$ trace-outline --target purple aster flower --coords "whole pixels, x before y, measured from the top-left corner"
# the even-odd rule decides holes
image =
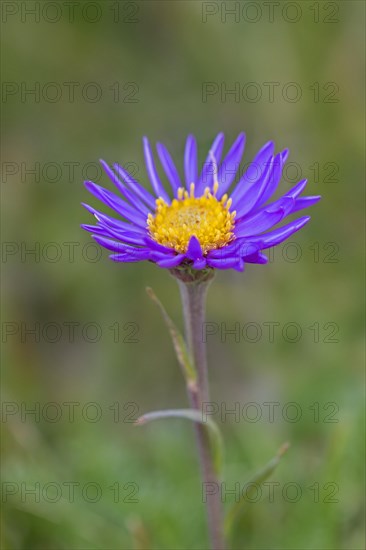
[[[84,205],[95,217],[97,225],[82,225],[100,245],[112,251],[111,259],[118,262],[132,262],[149,260],[164,268],[175,268],[179,266],[189,266],[196,270],[210,268],[243,270],[246,263],[267,263],[268,259],[261,251],[279,244],[309,222],[310,216],[301,217],[276,228],[284,218],[317,202],[321,196],[300,196],[306,185],[306,180],[302,180],[279,199],[269,202],[276,191],[280,181],[288,149],[274,155],[274,142],[267,142],[260,150],[236,183],[232,185],[238,172],[245,145],[245,136],[242,132],[235,141],[221,163],[225,135],[220,133],[213,142],[200,174],[198,173],[197,146],[194,136],[190,135],[186,142],[184,158],[184,181],[180,176],[170,154],[163,144],[157,143],[157,153],[170,185],[169,193],[164,187],[157,170],[152,151],[146,137],[143,141],[146,166],[153,192],[149,192],[120,165],[114,164],[113,169],[101,161],[108,176],[119,191],[120,196],[89,181],[85,182],[87,189],[105,204],[117,213],[118,218],[107,215],[89,206]]]

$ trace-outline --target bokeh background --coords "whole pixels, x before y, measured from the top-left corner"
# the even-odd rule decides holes
[[[239,407],[240,417],[218,413],[213,416],[222,429],[226,447],[226,488],[240,487],[288,441],[292,445],[272,477],[274,498],[267,488],[244,509],[231,543],[231,548],[354,549],[364,548],[363,519],[364,446],[362,233],[363,225],[363,76],[364,2],[269,3],[255,2],[144,1],[142,2],[2,2],[3,125],[6,136],[2,154],[3,268],[2,340],[3,344],[2,546],[6,550],[137,549],[208,549],[206,527],[192,425],[182,420],[167,420],[136,429],[132,422],[140,414],[154,409],[187,406],[183,380],[163,321],[144,291],[151,285],[181,328],[182,324],[177,284],[167,272],[149,264],[116,265],[78,225],[93,222],[80,203],[98,204],[82,186],[85,178],[113,188],[97,166],[98,158],[127,165],[144,185],[149,186],[143,163],[141,136],[166,143],[182,170],[185,135],[191,132],[198,138],[200,163],[217,132],[224,131],[229,145],[243,129],[247,135],[246,161],[269,139],[275,140],[278,149],[291,148],[282,190],[307,176],[310,194],[321,194],[324,200],[312,209],[312,222],[286,246],[277,248],[268,266],[249,266],[245,273],[218,272],[208,297],[208,320],[218,331],[207,339],[213,402],[223,411]],[[240,337],[224,333],[237,325]],[[235,497],[227,494],[225,508],[232,506]],[[273,418],[269,417],[269,402],[276,403]],[[269,323],[275,323],[274,338],[269,338]],[[212,94],[202,94],[209,81]],[[237,86],[239,97],[227,93]]]

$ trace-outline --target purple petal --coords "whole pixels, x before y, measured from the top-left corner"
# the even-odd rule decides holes
[[[253,243],[249,240],[243,238],[241,239],[237,239],[228,245],[219,249],[215,249],[208,252],[207,259],[219,259],[237,256],[245,259],[248,256],[252,255],[260,250],[260,245],[257,243]]]
[[[222,197],[230,186],[236,175],[239,168],[241,159],[243,155],[245,144],[246,137],[244,133],[241,133],[237,138],[228,152],[219,169],[218,175],[219,189],[217,194],[218,198]]]
[[[133,192],[143,201],[150,206],[151,210],[155,210],[156,200],[142,185],[137,182],[127,170],[125,170],[123,166],[116,163],[113,166],[117,172],[123,179],[126,185],[130,187]]]
[[[193,135],[189,135],[186,142],[184,157],[184,165],[186,184],[188,190],[191,183],[197,183],[197,145],[195,137]]]
[[[106,249],[119,253],[114,255],[110,256],[110,258],[116,261],[139,261],[149,259],[150,255],[150,250],[143,248],[136,248],[129,246],[123,244],[112,240],[101,237],[97,235],[92,235],[95,241]],[[125,259],[117,259],[118,256],[123,256]]]
[[[100,163],[101,163],[106,173],[111,180],[119,190],[124,197],[141,212],[146,216],[147,216],[150,211],[146,205],[139,200],[133,192],[129,189],[120,181],[116,175],[104,160],[100,159]]]
[[[266,234],[261,235],[257,238],[261,249],[265,249],[279,244],[289,237],[294,233],[300,229],[310,220],[310,216],[306,216],[298,219],[280,228]]]
[[[168,254],[172,253],[173,251],[171,248],[164,246],[155,241],[150,237],[146,235],[144,239],[145,244],[151,249],[159,253]]]
[[[185,256],[184,254],[177,254],[179,255],[167,256],[161,258],[163,259],[158,259],[152,258],[154,262],[161,267],[166,268],[172,268],[177,266],[184,260]]]
[[[236,202],[236,218],[237,220],[243,217],[251,212],[255,207],[267,186],[272,173],[274,158],[272,157],[257,181],[251,183],[251,185],[247,186],[247,190],[244,192],[239,201]]]
[[[258,205],[259,206],[266,203],[266,202],[275,192],[281,179],[284,162],[283,158],[287,158],[283,151],[282,153],[277,154],[274,160],[271,176],[269,179],[267,187],[262,196]]]
[[[147,171],[153,188],[155,193],[157,197],[161,197],[167,204],[170,204],[170,199],[163,186],[158,175],[155,165],[151,149],[148,140],[145,136],[143,139],[143,143],[145,159]]]
[[[299,196],[306,186],[307,182],[307,178],[299,182],[284,195],[286,197],[294,198],[294,199]],[[265,194],[256,205],[256,210],[258,210],[260,206],[262,206],[266,200],[267,200]]]
[[[114,228],[109,227],[105,225],[101,224],[101,228],[105,231],[105,236],[111,237],[119,240],[119,241],[134,245],[143,246],[145,245],[144,237],[143,236],[132,231],[121,231]]]
[[[177,195],[177,191],[179,187],[182,187],[180,177],[175,165],[169,152],[166,148],[162,143],[157,143],[157,150],[160,161],[163,167],[168,178],[172,188],[175,196]]]
[[[283,219],[284,215],[283,211],[279,210],[271,213],[263,212],[255,215],[247,221],[237,229],[235,229],[235,235],[238,237],[247,237],[259,234],[269,229],[280,222]]]
[[[136,236],[136,233],[124,232],[119,232],[109,229],[111,228],[100,226],[94,226],[83,224],[82,223],[81,227],[94,235],[99,235],[108,238],[112,237],[113,239],[117,239],[118,241],[123,243],[137,245],[142,246],[145,244],[143,238],[140,236]]]
[[[291,209],[291,213],[293,213],[313,205],[314,204],[318,202],[321,198],[321,196],[309,196],[307,197],[303,197],[296,200],[295,201],[293,208]]]
[[[115,195],[108,190],[103,188],[92,182],[88,181],[85,184],[86,188],[95,196],[126,219],[142,227],[146,227],[146,217],[140,212],[124,201],[119,197]]]
[[[116,229],[124,231],[132,231],[142,236],[146,234],[146,229],[127,222],[123,222],[123,221],[104,214],[84,203],[81,204],[97,219],[97,221]]]
[[[207,264],[211,267],[225,270],[226,269],[234,269],[241,272],[244,271],[245,264],[242,258],[233,256],[235,257],[217,258],[218,259],[212,258],[207,258]]]
[[[219,133],[215,139],[210,149],[202,169],[198,184],[196,189],[198,195],[202,193],[205,187],[212,188],[214,181],[214,176],[215,166],[213,166],[213,159],[215,159],[215,165],[218,165],[220,162],[223,148],[224,144],[224,133]]]
[[[107,234],[106,230],[98,226],[94,226],[86,224],[81,224],[80,227],[85,230],[91,233],[92,233],[101,234],[99,235],[107,236]]]
[[[97,235],[92,235],[92,236],[96,242],[105,248],[112,251],[120,253],[127,253],[131,254],[136,250],[140,251],[145,249],[139,249],[128,246],[120,242],[113,240]],[[139,252],[136,253],[139,254]]]
[[[237,220],[236,227],[238,228],[247,223],[249,219],[253,218],[264,212],[272,213],[273,212],[277,212],[280,210],[282,210],[285,216],[289,215],[292,211],[295,204],[295,200],[293,197],[286,194],[275,201],[264,206],[259,209],[257,208],[253,209],[249,216],[241,217]]]
[[[278,223],[290,212],[294,202],[294,200],[286,197],[278,201],[271,206],[245,219],[237,224],[235,228],[235,234],[239,237],[248,237],[257,235],[267,230]]]
[[[189,242],[188,247],[186,254],[187,258],[188,258],[193,261],[202,259],[203,255],[202,249],[199,241],[195,235],[192,235]]]
[[[203,258],[198,259],[193,262],[193,268],[197,270],[201,270],[205,268],[207,264],[206,258],[202,257]]]
[[[137,262],[150,259],[150,255],[149,251],[144,250],[141,254],[137,255],[135,252],[131,253],[127,253],[113,254],[109,256],[110,259],[116,262],[124,262],[126,263]]]
[[[267,142],[259,151],[256,155],[253,160],[248,166],[244,174],[240,179],[235,188],[231,194],[231,197],[233,201],[233,207],[236,208],[237,204],[240,202],[242,197],[249,187],[258,183],[267,172],[268,164],[272,157],[274,149],[274,142]]]
[[[210,151],[210,157],[204,167],[205,173],[203,181],[202,179],[202,184],[205,183],[205,188],[208,187],[212,190],[214,181],[217,181],[218,167],[218,163],[212,152]],[[198,196],[202,195],[204,189],[199,187],[196,194]]]
[[[286,149],[282,151],[281,155],[282,159],[282,160],[283,165],[286,161],[289,155],[289,149]]]
[[[293,198],[297,198],[302,192],[306,186],[307,182],[307,179],[304,179],[299,182],[285,194],[285,195]]]
[[[245,260],[246,263],[265,264],[269,263],[268,262],[268,257],[263,254],[259,252],[256,253],[246,257]]]

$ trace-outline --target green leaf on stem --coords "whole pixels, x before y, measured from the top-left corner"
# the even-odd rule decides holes
[[[184,418],[201,424],[206,428],[210,443],[215,471],[215,473],[219,476],[222,469],[223,461],[223,445],[221,433],[217,425],[212,419],[208,418],[205,422],[202,417],[202,413],[198,410],[192,409],[169,409],[167,410],[154,411],[143,415],[136,420],[135,425],[143,425],[151,421],[167,418]]]
[[[164,307],[151,288],[147,286],[146,291],[148,295],[159,308],[170,333],[177,358],[182,369],[187,383],[190,387],[195,388],[196,386],[197,375],[196,370],[187,348],[185,341],[183,337],[169,316]]]
[[[241,492],[242,498],[231,507],[226,516],[225,521],[225,531],[227,535],[231,532],[234,524],[238,517],[242,514],[245,509],[245,505],[250,499],[251,496],[257,489],[274,471],[278,465],[283,455],[285,454],[289,447],[289,443],[284,443],[280,448],[275,456],[245,484]]]

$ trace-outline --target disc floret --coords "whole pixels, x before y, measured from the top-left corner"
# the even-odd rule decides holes
[[[191,183],[189,192],[182,187],[178,189],[177,196],[169,205],[161,197],[156,200],[156,208],[155,215],[149,213],[147,223],[149,234],[157,243],[173,249],[179,253],[186,253],[192,235],[196,236],[204,254],[211,250],[224,247],[235,238],[233,230],[235,225],[234,221],[236,213],[230,211],[232,201],[226,193],[219,201],[216,197],[218,183],[214,184],[212,192],[207,186],[202,196],[195,198],[195,184]]]

